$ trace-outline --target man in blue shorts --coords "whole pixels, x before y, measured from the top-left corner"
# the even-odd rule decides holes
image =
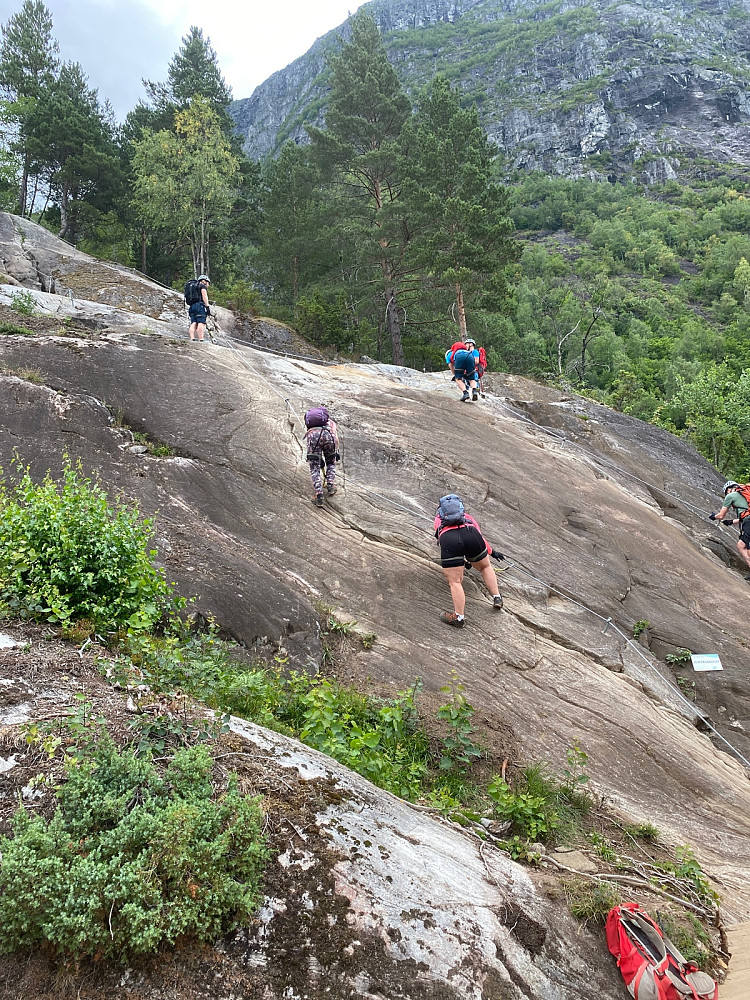
[[[211,314],[207,294],[207,285],[210,285],[210,280],[207,275],[203,274],[196,279],[198,283],[198,287],[200,291],[200,300],[189,306],[189,318],[190,322],[189,335],[191,341],[195,341],[197,336],[197,341],[203,343],[206,326],[207,316]]]

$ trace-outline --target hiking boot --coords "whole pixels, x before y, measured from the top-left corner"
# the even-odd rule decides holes
[[[478,399],[478,392],[475,390],[473,390],[472,397],[472,401],[477,401]]]
[[[461,401],[463,402],[470,401],[470,394],[468,391],[464,391],[463,396],[462,394]]]
[[[498,594],[493,597],[493,609],[498,610],[502,609],[504,604],[502,595]]]
[[[463,628],[465,623],[463,618],[459,619],[456,613],[452,612],[443,612],[440,617],[443,622],[457,628]]]
[[[326,490],[328,496],[332,496],[336,494],[337,492],[337,487],[334,485],[327,485]]]
[[[320,507],[324,507],[324,501],[323,494],[317,494],[313,501],[312,501],[316,506]]]

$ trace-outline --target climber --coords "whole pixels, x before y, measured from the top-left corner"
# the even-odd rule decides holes
[[[475,362],[479,392],[482,398],[487,398],[482,386],[482,378],[487,369],[487,361],[485,349],[481,347],[478,348],[473,338],[466,338],[465,343],[466,349],[472,352]]]
[[[207,286],[211,283],[208,275],[202,274],[196,279],[192,279],[185,284],[185,301],[189,308],[189,337],[191,341],[195,341],[197,336],[198,343],[203,343],[207,318],[210,314],[210,310],[207,293]]]
[[[464,627],[465,594],[462,581],[466,565],[478,569],[493,600],[493,609],[500,610],[503,606],[503,599],[499,592],[497,577],[490,563],[491,547],[483,537],[475,519],[465,513],[464,505],[457,495],[450,494],[440,499],[434,523],[435,535],[441,551],[441,565],[450,590],[454,611],[441,613],[441,620],[456,628]]]
[[[315,493],[313,501],[319,507],[323,507],[323,478],[321,465],[325,464],[325,485],[327,496],[332,496],[338,491],[335,485],[336,463],[340,459],[338,434],[335,422],[330,416],[326,406],[321,405],[310,409],[305,413],[304,418],[307,429],[305,437],[307,450],[306,459],[309,464],[312,482]]]
[[[453,344],[446,354],[446,361],[453,375],[452,380],[464,388],[461,400],[465,402],[478,399],[476,376],[476,368],[473,353],[468,349],[462,340]],[[472,393],[468,392],[471,387]]]
[[[720,521],[726,526],[738,524],[740,533],[737,548],[742,559],[750,570],[750,486],[742,486],[734,481],[727,481],[723,486],[724,498],[723,505],[719,511],[710,515],[709,519],[713,521]],[[737,517],[726,519],[726,515],[730,510],[737,513]],[[750,574],[745,576],[745,580],[750,580]]]

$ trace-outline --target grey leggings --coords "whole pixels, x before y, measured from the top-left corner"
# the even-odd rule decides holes
[[[316,495],[323,494],[323,475],[321,467],[322,457],[315,456],[309,459],[309,463],[312,482]],[[325,484],[330,487],[334,484],[336,472],[336,466],[335,453],[325,454]]]

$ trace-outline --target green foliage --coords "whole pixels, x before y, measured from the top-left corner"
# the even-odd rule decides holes
[[[122,961],[153,952],[187,934],[205,942],[251,919],[259,902],[259,880],[266,854],[259,801],[242,796],[233,777],[223,795],[213,798],[210,754],[202,745],[176,752],[162,778],[148,757],[139,758],[103,739],[86,761],[67,761],[66,780],[57,790],[58,808],[51,821],[20,808],[13,821],[13,837],[0,837],[0,954],[43,944],[59,955],[71,958],[106,958]]]
[[[34,336],[34,332],[26,327],[16,325],[10,323],[2,322],[0,325],[0,334],[27,336]]]
[[[585,926],[591,923],[603,925],[610,910],[621,902],[622,898],[619,887],[612,882],[589,880],[572,876],[561,880],[561,885],[567,902],[573,915],[582,922]]]
[[[609,863],[616,863],[618,859],[618,855],[616,851],[606,838],[596,832],[589,833],[589,839],[593,845],[599,857],[603,860]]]
[[[212,298],[216,303],[233,311],[241,317],[254,317],[260,314],[263,308],[260,293],[246,282],[238,280],[225,289],[213,289],[211,293]]]
[[[319,675],[312,676],[294,671],[283,673],[281,662],[278,669],[247,665],[234,658],[234,649],[212,635],[184,637],[173,634],[158,638],[142,635],[129,640],[131,661],[117,661],[108,668],[111,675],[126,682],[146,682],[157,693],[188,692],[209,706],[294,735],[399,796],[409,799],[418,797],[427,778],[430,760],[428,742],[420,726],[415,703],[421,684],[388,700],[376,700]],[[345,632],[351,630],[351,623],[339,623]]]
[[[12,293],[11,299],[11,307],[17,312],[23,315],[32,316],[36,310],[36,301],[33,295],[30,291]]]
[[[155,552],[147,547],[153,532],[151,520],[141,520],[136,506],[111,507],[104,489],[84,476],[79,463],[75,468],[66,455],[61,484],[56,484],[48,473],[40,484],[33,481],[28,469],[17,466],[20,477],[14,488],[0,482],[0,598],[10,611],[39,620],[66,623],[88,618],[98,629],[123,627],[136,632],[153,627],[167,608],[174,606],[171,587],[152,563]]]
[[[645,631],[650,628],[650,622],[646,620],[639,620],[634,623],[632,635],[636,639]]]
[[[718,901],[718,897],[694,855],[692,848],[688,845],[676,846],[674,861],[669,861],[654,863],[654,868],[678,879],[688,886],[698,901],[712,910]],[[658,884],[658,877],[653,880]]]
[[[625,831],[634,838],[643,840],[648,843],[656,843],[659,839],[660,834],[658,828],[651,823],[645,822],[646,823],[631,824],[625,827]]]
[[[671,666],[677,666],[691,662],[691,651],[688,649],[680,649],[675,653],[665,655],[665,662]]]
[[[482,755],[482,748],[472,739],[475,729],[472,720],[475,710],[466,699],[463,687],[454,668],[449,683],[440,688],[441,693],[449,695],[451,700],[438,708],[438,718],[447,724],[448,734],[442,741],[443,750],[440,762],[440,769],[448,771],[456,769],[460,772],[470,765],[474,760]]]
[[[530,788],[529,771],[524,776],[523,787],[513,791],[505,780],[496,775],[487,787],[487,793],[494,803],[496,814],[500,819],[511,823],[510,829],[512,834],[530,841],[544,840],[551,836],[560,825],[560,820],[556,808],[555,795],[553,787],[540,787],[541,783],[536,776],[532,778]]]
[[[566,755],[566,765],[563,771],[563,780],[561,784],[561,790],[570,797],[581,791],[582,787],[591,781],[585,770],[588,762],[588,755],[580,746],[577,740],[568,749]]]
[[[227,222],[235,194],[239,164],[223,131],[221,119],[203,96],[195,95],[184,109],[176,113],[174,131],[164,130],[157,132],[144,131],[134,145],[133,161],[135,203],[141,219],[149,226],[177,235],[191,246],[193,274],[204,272],[208,269],[210,235]]]
[[[699,920],[692,914],[683,910],[680,914],[669,912],[657,912],[657,918],[662,930],[687,960],[705,968],[706,959],[713,953],[714,949],[710,936]]]

